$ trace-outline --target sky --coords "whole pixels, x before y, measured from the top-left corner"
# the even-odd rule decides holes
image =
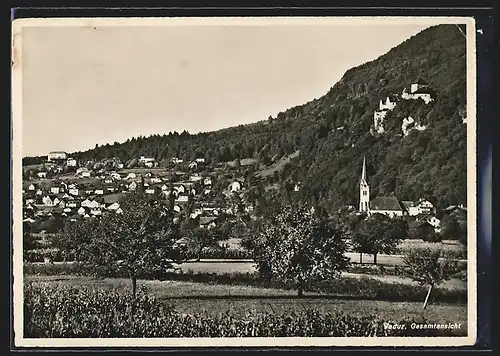
[[[428,24],[404,24],[376,25],[365,22],[356,25],[297,23],[290,21],[263,26],[247,23],[236,26],[224,23],[207,25],[201,24],[160,26],[148,24],[130,26],[94,25],[85,23],[80,26],[44,26],[22,27],[22,156],[45,155],[54,150],[70,152],[90,149],[99,144],[122,142],[129,138],[154,134],[167,134],[171,131],[196,133],[263,120],[289,108],[322,96],[342,77],[346,70],[377,58],[402,42],[426,28]]]

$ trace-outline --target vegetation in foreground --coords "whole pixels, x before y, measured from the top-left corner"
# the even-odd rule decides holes
[[[338,312],[321,312],[317,310],[307,310],[302,312],[245,314],[236,316],[230,312],[214,315],[203,313],[185,314],[141,290],[135,297],[130,293],[96,290],[79,287],[57,287],[45,285],[26,285],[24,293],[24,337],[31,337],[220,337],[335,336],[339,337],[350,336],[443,336],[462,335],[466,332],[463,324],[461,329],[411,329],[412,323],[421,324],[434,324],[422,318],[406,318],[402,320],[383,320],[378,315],[352,316]],[[387,329],[386,324],[403,324],[407,326],[406,330]]]

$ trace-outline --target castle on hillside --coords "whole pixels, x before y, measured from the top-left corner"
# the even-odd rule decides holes
[[[400,95],[394,94],[390,95],[384,100],[380,99],[378,110],[374,110],[373,118],[374,122],[373,127],[378,134],[383,134],[385,131],[383,124],[388,112],[393,110],[396,107],[397,103],[400,99],[407,100],[413,100],[422,99],[426,105],[435,100],[436,94],[434,90],[429,85],[425,80],[419,77],[416,82],[411,84],[409,90],[405,87]],[[402,127],[403,135],[406,136],[411,129],[415,129],[422,131],[426,129],[426,127],[415,122],[414,118],[409,117],[404,119]]]

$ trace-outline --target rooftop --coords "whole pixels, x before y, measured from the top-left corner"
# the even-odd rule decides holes
[[[398,211],[403,210],[402,204],[401,204],[397,198],[393,197],[375,197],[370,203],[370,210],[375,210]]]

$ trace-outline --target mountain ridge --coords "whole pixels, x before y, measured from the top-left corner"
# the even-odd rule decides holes
[[[307,182],[302,194],[307,195],[330,210],[342,204],[356,205],[362,156],[367,158],[367,171],[373,195],[395,195],[403,199],[414,200],[423,197],[433,200],[439,205],[466,203],[466,127],[463,123],[466,106],[466,84],[465,39],[456,25],[440,25],[427,28],[375,59],[350,69],[322,96],[288,109],[261,121],[195,134],[185,132],[134,138],[120,144],[106,145],[72,155],[79,159],[98,159],[114,157],[127,161],[142,154],[155,157],[160,161],[167,161],[171,157],[179,157],[186,160],[202,157],[213,163],[252,157],[258,159],[262,166],[270,166],[273,157],[283,157],[299,150],[301,154],[289,163],[278,176],[269,177],[268,183]],[[423,105],[419,102],[405,103],[388,113],[384,121],[389,124],[384,135],[373,135],[373,116],[381,99],[399,93],[419,77],[423,77],[437,93],[437,98],[432,105]],[[428,125],[424,131],[412,130],[406,137],[400,137],[402,120],[410,114]]]

